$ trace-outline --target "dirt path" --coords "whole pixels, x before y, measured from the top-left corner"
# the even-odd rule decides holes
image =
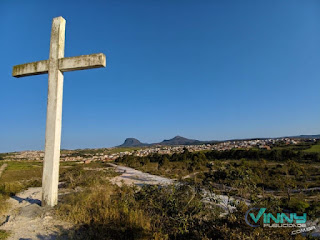
[[[61,239],[67,239],[66,236],[61,236],[61,234],[71,228],[71,224],[62,221],[54,218],[52,210],[53,209],[43,208],[39,206],[41,197],[41,188],[30,188],[18,194],[9,199],[11,205],[11,209],[8,215],[1,219],[0,224],[0,229],[12,232],[8,240],[33,240],[37,239],[46,240]]]
[[[2,174],[7,167],[8,165],[5,163],[6,164],[2,164],[0,168],[0,178]]]
[[[109,163],[110,166],[114,167],[116,172],[122,173],[121,175],[111,179],[111,182],[115,184],[120,185],[123,183],[128,185],[132,185],[133,184],[138,186],[145,185],[158,185],[156,184],[163,185],[168,185],[174,183],[174,180],[167,178],[143,172],[132,168]]]

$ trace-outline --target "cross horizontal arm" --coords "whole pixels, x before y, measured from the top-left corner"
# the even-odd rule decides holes
[[[106,56],[102,53],[97,53],[99,54],[84,55],[80,56],[63,58],[59,59],[59,70],[63,72],[71,71],[88,69],[95,68],[106,67]]]
[[[29,63],[18,65],[17,65],[13,67],[12,76],[17,78],[26,76],[43,74],[48,73],[48,60],[42,60],[44,61],[40,61]]]
[[[97,54],[85,55],[80,56],[63,58],[59,59],[59,70],[63,72],[88,69],[95,68],[106,67],[106,57],[102,52]],[[49,60],[45,60],[41,61],[34,62],[13,66],[12,76],[17,77],[17,78],[26,76],[43,74],[48,73]]]

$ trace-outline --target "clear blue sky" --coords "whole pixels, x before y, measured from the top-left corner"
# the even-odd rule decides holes
[[[134,137],[144,142],[155,142],[181,135],[190,138],[205,140],[258,137],[271,137],[301,134],[320,134],[320,1],[282,1],[278,0],[250,1],[173,1],[169,0],[103,1],[29,1],[0,0],[1,49],[0,68],[1,83],[0,104],[0,152],[44,148],[47,95],[47,75],[33,76],[18,79],[11,77],[12,65],[48,59],[52,17],[62,16],[67,20],[65,57],[102,52],[107,55],[107,68],[65,73],[62,132],[62,148],[110,147],[121,144],[126,137]]]

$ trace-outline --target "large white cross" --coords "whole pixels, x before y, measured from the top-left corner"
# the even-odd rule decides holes
[[[23,64],[14,66],[12,74],[15,77],[21,77],[48,73],[48,92],[47,113],[45,143],[45,151],[42,182],[42,206],[56,206],[58,199],[59,166],[60,154],[61,132],[62,103],[63,91],[63,72],[86,69],[104,67],[106,66],[106,57],[103,53],[64,58],[65,36],[65,26],[66,22],[63,17],[53,18],[51,34],[49,59],[41,61]]]

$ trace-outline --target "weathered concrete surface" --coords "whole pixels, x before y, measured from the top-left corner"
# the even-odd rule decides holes
[[[47,60],[42,60],[44,61],[40,61],[29,63],[23,64],[14,66],[13,68],[12,75],[15,77],[22,77],[26,76],[43,74],[48,73],[48,67],[49,61]]]
[[[59,59],[59,67],[60,71],[64,72],[71,71],[80,70],[84,70],[94,68],[106,67],[106,57],[103,53],[99,53],[97,54],[85,55],[74,57],[65,58]]]
[[[57,204],[58,194],[59,165],[60,154],[61,134],[62,105],[63,91],[63,72],[93,68],[106,67],[106,59],[105,55],[101,53],[74,57],[64,58],[65,34],[65,19],[61,17],[53,18],[51,35],[49,61],[47,60],[14,66],[12,74],[15,77],[20,77],[48,73],[48,91],[47,114],[45,145],[45,152],[42,185],[42,205],[54,206]]]
[[[57,204],[58,196],[59,166],[60,153],[61,133],[62,104],[63,90],[63,73],[58,69],[59,59],[64,57],[65,23],[67,22],[61,17],[53,19],[50,44],[49,67],[48,95],[46,129],[45,142],[45,151],[43,171],[42,190],[42,205],[44,206],[48,205],[53,206]]]

